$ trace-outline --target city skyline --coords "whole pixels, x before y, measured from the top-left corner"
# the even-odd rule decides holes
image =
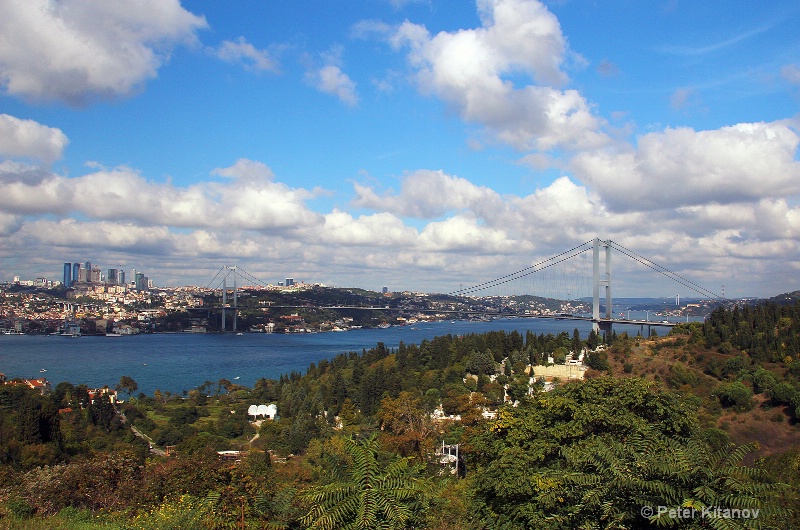
[[[308,282],[379,290],[383,284],[421,292],[451,292],[523,268],[597,237],[614,241],[707,288],[731,297],[770,296],[799,289],[795,279],[800,268],[800,39],[800,4],[786,0],[765,4],[666,0],[649,3],[600,4],[589,1],[479,0],[475,3],[426,0],[331,1],[311,8],[301,3],[244,1],[231,5],[205,0],[61,0],[32,0],[0,4],[0,103],[0,266],[7,276],[63,278],[64,256],[95,256],[98,263],[138,263],[160,285],[206,285],[223,264],[238,263],[257,278],[302,278]],[[636,263],[615,258],[615,287],[623,296],[676,296],[675,288]]]

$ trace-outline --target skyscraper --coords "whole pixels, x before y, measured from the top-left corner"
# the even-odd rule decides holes
[[[118,269],[108,269],[107,274],[106,280],[108,284],[113,285],[119,285]]]
[[[63,265],[63,283],[65,287],[69,288],[72,284],[72,263],[66,262]]]
[[[81,264],[79,263],[73,263],[72,272],[72,280],[71,285],[79,281],[79,274],[81,266]]]

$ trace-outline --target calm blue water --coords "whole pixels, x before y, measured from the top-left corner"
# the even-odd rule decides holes
[[[231,334],[160,334],[129,336],[119,338],[0,335],[0,371],[8,377],[46,377],[53,386],[63,381],[95,387],[106,385],[114,387],[123,375],[131,376],[138,384],[140,392],[151,394],[156,389],[177,393],[195,388],[208,380],[215,382],[222,378],[250,387],[260,378],[277,378],[294,370],[304,373],[310,363],[332,358],[341,353],[371,348],[380,342],[393,349],[401,341],[411,345],[440,335],[478,333],[495,330],[558,334],[563,331],[570,333],[577,328],[584,339],[592,328],[589,322],[542,319],[501,319],[489,322],[448,321],[382,329],[370,329],[310,334],[245,334],[238,336]],[[639,328],[630,326],[627,332],[635,334]],[[658,334],[665,334],[668,329],[660,328]],[[621,326],[616,329],[618,333],[626,329]]]

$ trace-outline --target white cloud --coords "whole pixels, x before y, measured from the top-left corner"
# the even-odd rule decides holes
[[[394,47],[410,47],[409,59],[421,89],[436,95],[455,108],[465,121],[481,123],[500,140],[521,150],[595,147],[608,142],[606,137],[600,130],[604,122],[593,114],[591,106],[576,90],[563,90],[555,88],[564,84],[568,78],[561,68],[567,56],[566,42],[556,17],[537,1],[513,0],[480,0],[478,4],[482,28],[439,33],[433,36],[422,26],[405,21],[390,39]],[[521,73],[531,75],[537,83],[517,88],[509,77]]]
[[[357,105],[359,99],[356,89],[356,83],[336,65],[329,64],[317,69],[307,72],[306,78],[313,86],[322,92],[336,96],[341,101],[349,106],[353,106]]]
[[[20,228],[22,219],[16,216],[1,212],[0,213],[0,237],[8,236],[15,232]]]
[[[278,63],[271,56],[267,50],[259,50],[247,41],[244,37],[240,36],[236,41],[223,41],[214,51],[214,55],[227,62],[242,64],[246,69],[256,71],[272,71],[274,72],[278,70]]]
[[[155,77],[157,70],[168,58],[170,49],[177,43],[191,43],[196,40],[195,31],[207,26],[205,20],[183,9],[178,0],[138,0],[133,2],[122,0],[25,0],[0,3],[0,81],[9,94],[32,100],[60,100],[73,105],[83,104],[95,97],[108,98],[128,95],[146,81]]]
[[[793,85],[800,86],[800,67],[796,64],[791,64],[786,66],[781,69],[781,75],[784,80]]]
[[[401,193],[397,195],[385,194],[380,196],[368,187],[356,184],[355,189],[357,196],[353,202],[354,206],[392,212],[399,215],[426,219],[438,217],[448,212],[466,209],[483,210],[495,207],[500,201],[499,195],[489,188],[476,186],[464,178],[448,175],[441,171],[420,170],[403,177]]]
[[[132,221],[144,225],[161,225],[198,228],[229,227],[252,230],[289,230],[322,223],[322,217],[308,209],[304,202],[314,196],[307,190],[290,188],[284,184],[271,181],[272,173],[266,165],[240,158],[234,166],[215,170],[215,174],[228,176],[232,179],[226,183],[206,182],[183,188],[146,181],[137,171],[124,167],[97,171],[83,176],[70,178],[52,174],[39,181],[31,181],[8,179],[0,183],[0,210],[16,214],[66,214],[74,212],[97,219]]]
[[[46,163],[51,163],[61,158],[63,150],[68,143],[66,135],[59,129],[46,126],[32,120],[21,119],[5,114],[0,114],[0,156],[15,158],[31,158]]]
[[[429,223],[420,234],[420,242],[423,250],[427,252],[453,252],[458,251],[463,252],[489,254],[502,254],[515,253],[522,250],[530,250],[530,245],[522,245],[509,237],[508,233],[500,229],[480,225],[474,217],[459,215],[443,221]]]
[[[800,163],[795,159],[800,137],[788,122],[744,123],[715,130],[698,131],[688,128],[672,128],[639,137],[637,146],[622,152],[599,151],[577,154],[571,165],[576,175],[598,193],[608,205],[617,210],[663,209],[712,203],[727,204],[773,197],[783,197],[800,193]]]
[[[97,247],[108,249],[157,254],[167,253],[173,250],[172,236],[166,227],[144,227],[131,224],[112,222],[81,222],[74,219],[63,219],[59,221],[40,219],[26,224],[20,231],[18,235],[45,245],[79,247]]]
[[[318,241],[324,244],[349,245],[364,245],[390,247],[396,249],[413,246],[417,237],[417,231],[405,225],[402,220],[391,214],[385,212],[354,218],[351,214],[336,209],[330,213],[325,215],[325,225],[323,231],[318,234]]]
[[[690,88],[682,88],[675,91],[670,98],[670,106],[676,110],[683,110],[691,106],[696,106],[700,104],[700,99],[699,94],[696,89]]]

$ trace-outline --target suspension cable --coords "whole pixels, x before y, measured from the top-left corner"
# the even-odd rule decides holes
[[[653,270],[694,291],[703,296],[709,296],[721,300],[725,300],[725,298],[696,284],[695,283],[660,265],[637,253],[612,241],[608,242],[617,250],[637,262],[644,265]]]
[[[448,293],[448,295],[464,295],[494,287],[519,279],[572,258],[588,250],[588,248],[584,248],[578,252],[575,251],[592,243],[592,240],[581,244],[571,249],[520,270],[480,284]],[[572,254],[561,259],[557,259],[568,254]]]

